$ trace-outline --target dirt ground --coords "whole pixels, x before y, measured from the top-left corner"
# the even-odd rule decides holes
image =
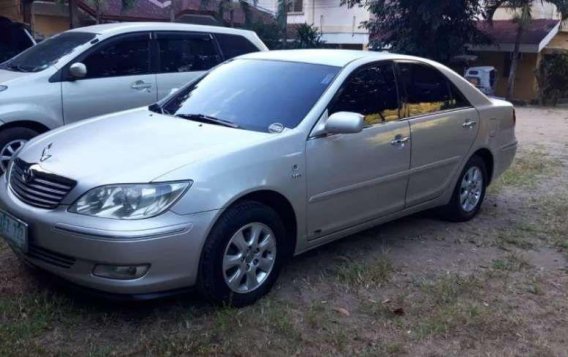
[[[214,307],[191,294],[150,303],[120,304],[91,299],[57,286],[46,275],[26,269],[4,244],[0,242],[0,355],[269,355],[407,355],[568,356],[568,110],[557,109],[519,108],[517,113],[520,150],[513,167],[491,187],[479,218],[467,223],[453,224],[441,221],[431,214],[419,214],[358,234],[296,258],[288,265],[272,293],[256,305],[240,310]]]

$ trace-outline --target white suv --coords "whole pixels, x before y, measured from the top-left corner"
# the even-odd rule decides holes
[[[91,117],[151,104],[166,96],[175,88],[180,87],[225,60],[245,53],[268,50],[254,32],[220,27],[165,23],[122,23],[91,26],[68,31],[55,36],[29,49],[12,59],[0,65],[0,172],[4,172],[11,157],[26,141],[39,134],[59,126]]]

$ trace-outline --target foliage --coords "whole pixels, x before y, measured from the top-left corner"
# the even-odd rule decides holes
[[[568,54],[557,54],[545,55],[541,61],[539,66],[536,71],[536,75],[539,87],[539,100],[541,105],[547,105],[549,104],[555,106],[560,98],[568,97]]]
[[[479,0],[460,0],[430,1],[408,0],[340,0],[349,6],[366,6],[374,16],[362,25],[368,29],[372,35],[371,46],[375,48],[388,49],[395,52],[421,56],[447,63],[455,56],[463,53],[467,44],[488,43],[488,39],[476,26],[476,21],[479,15],[485,9]]]
[[[317,27],[307,24],[298,25],[296,37],[294,39],[284,40],[286,38],[283,33],[284,29],[281,28],[279,24],[273,23],[266,24],[261,22],[256,22],[247,27],[247,28],[255,32],[267,46],[270,50],[285,49],[296,49],[319,48],[324,47],[324,42]]]
[[[322,48],[325,42],[321,39],[321,35],[317,27],[305,23],[298,26],[296,38],[292,41],[288,43],[288,48],[304,49],[309,48]]]

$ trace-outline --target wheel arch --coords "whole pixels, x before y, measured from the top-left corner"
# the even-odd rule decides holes
[[[0,127],[0,131],[12,128],[24,127],[25,128],[31,129],[38,132],[38,134],[42,134],[50,130],[50,128],[49,128],[43,124],[36,121],[26,120],[20,120],[16,121],[11,121],[1,125]]]
[[[475,152],[472,156],[478,156],[485,162],[488,176],[488,181],[487,185],[491,184],[494,172],[494,157],[492,153],[489,149],[485,148],[481,148],[476,151]]]
[[[296,215],[296,213],[290,201],[282,194],[276,191],[268,189],[263,189],[249,192],[233,200],[224,210],[225,211],[231,207],[241,202],[248,201],[253,201],[261,203],[275,210],[282,220],[286,231],[288,245],[287,243],[286,259],[292,257],[295,251],[297,242],[298,226]]]

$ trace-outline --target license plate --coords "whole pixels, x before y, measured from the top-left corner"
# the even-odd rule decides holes
[[[28,245],[28,225],[20,220],[5,212],[0,210],[0,235],[6,239],[12,246],[14,246],[24,252],[26,252]]]

